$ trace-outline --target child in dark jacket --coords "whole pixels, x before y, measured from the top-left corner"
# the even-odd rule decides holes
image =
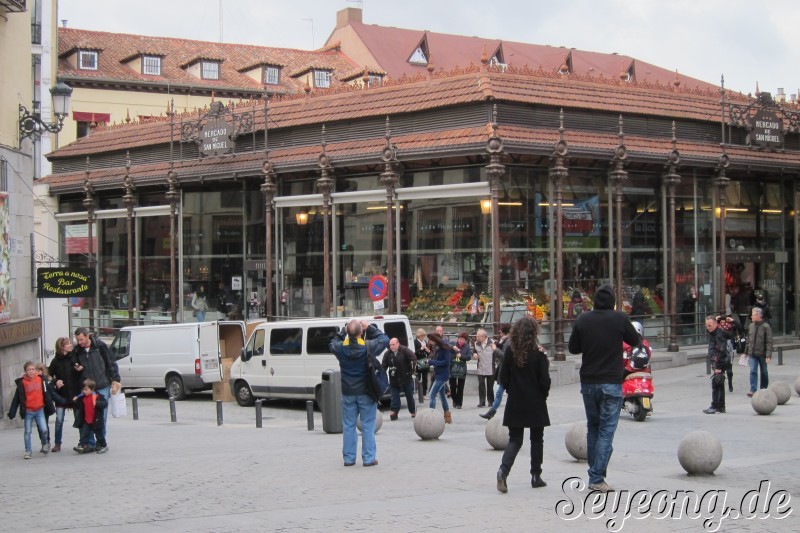
[[[80,444],[72,449],[76,452],[82,454],[94,452],[99,453],[104,453],[108,450],[104,433],[104,412],[107,407],[107,401],[104,396],[96,392],[96,381],[87,378],[83,383],[82,392],[73,399],[76,411],[75,422],[73,426],[80,429]],[[92,448],[89,444],[89,437],[92,432],[96,438],[97,448]]]

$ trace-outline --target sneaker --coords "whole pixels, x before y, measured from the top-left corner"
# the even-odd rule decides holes
[[[344,462],[344,466],[347,467],[355,465],[355,462]]]
[[[78,446],[73,447],[73,451],[74,451],[79,454],[81,454],[85,453],[85,449],[82,445],[78,445]]]
[[[725,414],[726,412],[725,408],[720,408],[715,411],[719,414]]]
[[[55,445],[54,445],[51,451],[52,453],[56,453],[61,451],[61,444],[57,444]]]
[[[710,407],[704,410],[703,409],[703,413],[708,414],[713,414],[717,413],[717,409],[713,408],[714,407]]]
[[[496,475],[497,485],[497,490],[501,493],[507,493],[508,491],[506,480],[506,476],[502,470],[498,470]]]
[[[373,460],[372,462],[364,463],[363,466],[366,467],[370,467],[378,465],[378,460]]]
[[[32,452],[30,451],[26,451],[24,455],[24,459],[31,459],[32,455]]]
[[[595,491],[605,493],[614,491],[614,488],[609,485],[604,481],[599,483],[589,484],[588,487],[590,491]]]
[[[40,451],[44,454],[48,454],[49,453],[51,449],[51,445],[49,443],[43,445]]]
[[[108,451],[108,447],[107,446],[103,446],[95,449],[95,453],[100,454],[106,453]]]

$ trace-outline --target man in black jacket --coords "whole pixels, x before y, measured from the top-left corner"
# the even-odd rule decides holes
[[[392,338],[389,342],[389,350],[383,355],[382,365],[387,371],[389,378],[391,397],[391,412],[390,417],[392,421],[397,420],[401,404],[400,397],[401,392],[405,394],[408,411],[414,419],[416,412],[414,393],[415,383],[414,376],[417,360],[416,356],[413,351],[406,347],[401,345],[397,338]]]
[[[110,398],[112,382],[119,382],[120,378],[117,363],[112,357],[108,346],[101,340],[91,336],[87,328],[81,326],[74,331],[77,344],[73,351],[73,367],[78,376],[79,383],[83,383],[87,379],[92,379],[96,384],[96,392],[104,396],[107,402]],[[107,429],[107,408],[104,412],[103,436],[105,436]],[[95,444],[95,438],[92,433],[89,437],[89,443],[92,448]]]
[[[705,321],[708,334],[708,359],[713,372],[711,379],[712,387],[712,397],[711,406],[702,412],[708,414],[725,413],[725,371],[727,366],[730,362],[727,352],[727,342],[731,335],[723,328],[719,326],[718,318],[713,316],[708,316]]]
[[[598,288],[594,296],[593,310],[581,314],[574,323],[568,346],[571,354],[582,354],[582,362],[580,371],[581,389],[587,420],[587,449],[589,489],[607,493],[614,489],[605,482],[607,466],[613,450],[613,441],[622,405],[622,383],[624,376],[622,360],[622,342],[635,346],[642,341],[624,311],[614,311],[615,293],[611,285],[605,284]]]

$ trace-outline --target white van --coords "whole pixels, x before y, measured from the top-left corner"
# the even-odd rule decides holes
[[[110,348],[112,357],[116,359],[123,388],[151,388],[167,391],[168,395],[177,399],[183,399],[191,392],[210,389],[212,383],[222,381],[221,357],[235,358],[239,355],[244,344],[245,324],[239,321],[201,322],[162,325],[130,326],[122,328],[117,334]]]
[[[231,367],[230,384],[231,390],[240,406],[251,406],[257,398],[313,399],[320,405],[321,374],[326,370],[340,368],[337,359],[329,352],[328,347],[331,340],[351,318],[365,320],[381,329],[390,339],[396,337],[402,345],[413,347],[413,338],[408,318],[403,315],[387,315],[362,317],[301,319],[262,323],[254,329],[239,357]]]

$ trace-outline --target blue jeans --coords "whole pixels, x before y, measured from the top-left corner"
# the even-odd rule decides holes
[[[357,419],[360,415],[362,430],[362,463],[367,464],[376,460],[376,453],[375,428],[377,408],[377,404],[370,396],[364,394],[360,395],[342,395],[343,441],[343,459],[346,464],[355,464],[357,448],[357,432],[356,425]]]
[[[106,398],[107,406],[103,413],[104,415],[104,424],[102,432],[104,439],[107,433],[107,422],[109,407],[108,408],[110,397],[110,386],[95,390],[99,394],[101,394]],[[88,443],[90,447],[95,447],[96,441],[94,432],[89,434]]]
[[[760,357],[750,356],[748,363],[750,371],[750,392],[755,393],[758,389],[758,372],[760,367],[760,388],[764,389],[768,387],[768,366],[765,357]]]
[[[609,461],[613,451],[613,440],[619,417],[622,404],[622,384],[582,384],[581,389],[587,421],[587,452],[589,483],[596,484],[604,482]]]
[[[55,444],[62,444],[63,427],[66,409],[63,407],[58,406],[56,409],[55,434]]]
[[[415,380],[411,379],[405,386],[390,386],[391,396],[391,410],[395,412],[399,411],[401,407],[400,393],[403,392],[405,396],[409,413],[415,414],[416,410],[414,396],[415,384]]]
[[[495,395],[494,400],[491,406],[491,410],[496,411],[498,410],[502,401],[503,395],[505,391],[504,387],[498,383],[497,390]]]
[[[201,311],[197,310],[196,313],[197,322],[203,322],[205,321],[206,311]]]
[[[35,420],[38,428],[41,442],[43,446],[47,444],[48,432],[48,428],[45,420],[44,407],[35,411],[26,410],[24,418],[24,443],[26,452],[32,452],[31,438],[32,424],[33,420]]]
[[[449,411],[449,406],[447,401],[446,394],[444,387],[447,383],[446,379],[441,380],[437,379],[434,382],[430,392],[430,398],[429,407],[434,410],[436,406],[436,395],[439,394],[441,398],[444,411],[446,412]]]

